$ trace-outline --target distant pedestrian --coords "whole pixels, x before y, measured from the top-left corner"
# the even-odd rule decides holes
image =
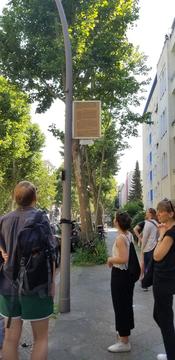
[[[116,353],[123,352],[129,352],[131,349],[131,345],[129,341],[129,338],[131,331],[134,327],[133,301],[133,297],[134,283],[129,273],[128,268],[129,250],[130,244],[133,239],[131,232],[129,230],[131,226],[131,218],[127,212],[116,212],[115,225],[118,230],[116,239],[113,245],[112,252],[112,256],[108,258],[107,263],[110,268],[112,268],[111,275],[111,292],[115,317],[115,326],[117,334],[117,338],[115,343],[108,347],[108,351]]]
[[[153,287],[154,301],[154,318],[156,322],[160,328],[162,335],[165,348],[166,354],[159,354],[157,357],[158,360],[175,360],[175,332],[173,308],[173,296],[175,293],[175,207],[175,203],[166,199],[158,203],[157,210],[158,219],[160,222],[159,228],[160,234],[157,245],[153,253],[154,261]]]
[[[159,234],[157,217],[156,214],[156,210],[153,208],[148,208],[146,212],[145,218],[145,222],[143,230],[142,240],[141,247],[141,261],[143,273],[146,273],[148,265],[153,253],[153,251],[157,243],[158,238]],[[142,289],[147,291],[147,288]]]
[[[22,181],[15,186],[14,193],[14,199],[17,205],[17,209],[1,217],[0,222],[0,250],[4,261],[4,265],[0,273],[0,313],[5,319],[5,337],[3,345],[3,360],[18,360],[18,349],[19,341],[21,336],[23,320],[29,320],[31,323],[34,341],[31,357],[32,360],[46,360],[48,349],[48,320],[53,311],[53,303],[55,268],[54,247],[52,234],[47,215],[35,208],[37,195],[35,186],[31,183],[27,181]],[[39,270],[39,268],[47,262],[50,267],[50,271],[48,275],[48,283],[43,284],[44,275],[47,271],[44,265],[42,273],[34,271],[37,265]],[[14,283],[13,279],[17,266],[17,259],[20,259],[20,254],[19,249],[23,255],[20,261],[20,278]],[[34,275],[31,284],[27,275],[27,267],[33,266],[32,270]],[[25,234],[30,234],[30,228],[34,229],[31,243],[29,237],[21,237],[25,228]],[[32,248],[30,255],[24,268],[27,250],[31,244]],[[31,289],[26,293],[21,291],[25,283],[26,288],[33,286],[33,293]],[[7,327],[8,320],[11,320],[10,327]],[[23,240],[18,248],[19,242],[19,238]],[[36,225],[40,223],[40,232]],[[32,276],[32,271],[30,275],[30,281]],[[44,230],[47,235],[44,237]],[[9,278],[10,274],[12,274],[12,278]],[[33,285],[37,283],[37,288]],[[44,229],[42,234],[41,229]],[[21,280],[23,275],[23,281]]]

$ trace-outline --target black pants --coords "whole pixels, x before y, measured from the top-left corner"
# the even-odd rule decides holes
[[[121,270],[117,268],[113,267],[111,274],[111,292],[115,317],[115,323],[116,331],[118,331],[120,336],[130,336],[130,330],[134,328],[134,324],[133,303],[133,297],[134,283],[131,279],[128,270]]]
[[[153,251],[155,250],[150,250],[152,251],[146,252],[144,254],[144,273],[146,273],[148,266],[149,263],[152,257]]]
[[[162,335],[166,353],[167,355],[167,359],[170,360],[175,360],[175,329],[174,324],[173,303],[173,295],[171,294],[166,294],[161,292],[159,288],[153,287],[154,300],[155,300],[154,306],[154,310],[153,315],[154,319],[160,328]]]

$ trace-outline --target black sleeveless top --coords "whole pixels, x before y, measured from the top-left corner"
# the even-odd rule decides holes
[[[165,232],[164,237],[167,236],[171,237],[173,239],[173,243],[170,249],[163,259],[160,261],[154,261],[154,267],[153,282],[153,286],[157,288],[158,287],[160,291],[161,291],[174,294],[175,292],[175,226],[173,226],[173,227]]]

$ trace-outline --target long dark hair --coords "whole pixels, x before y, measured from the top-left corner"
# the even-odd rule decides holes
[[[148,211],[151,215],[151,218],[155,220],[157,220],[157,216],[156,211],[154,208],[148,208],[147,212]]]
[[[125,231],[126,230],[132,229],[131,228],[131,224],[132,220],[129,214],[127,213],[129,212],[123,211],[118,211],[116,212],[115,221],[118,222],[120,228]]]

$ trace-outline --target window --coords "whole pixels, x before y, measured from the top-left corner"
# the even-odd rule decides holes
[[[162,113],[160,117],[160,137],[162,138],[165,134],[167,131],[167,113],[166,108]]]
[[[162,156],[162,178],[166,177],[168,174],[168,157],[166,152],[164,152]]]
[[[160,98],[162,98],[166,90],[166,70],[165,66],[164,66],[160,74],[159,80],[160,82]]]
[[[150,193],[150,201],[153,202],[153,190],[151,188]]]
[[[150,152],[149,155],[149,163],[152,164],[152,152]]]
[[[150,132],[149,137],[149,141],[148,139],[150,146],[152,143],[152,134]]]
[[[150,183],[151,181],[152,183],[153,176],[152,169],[149,174]]]

